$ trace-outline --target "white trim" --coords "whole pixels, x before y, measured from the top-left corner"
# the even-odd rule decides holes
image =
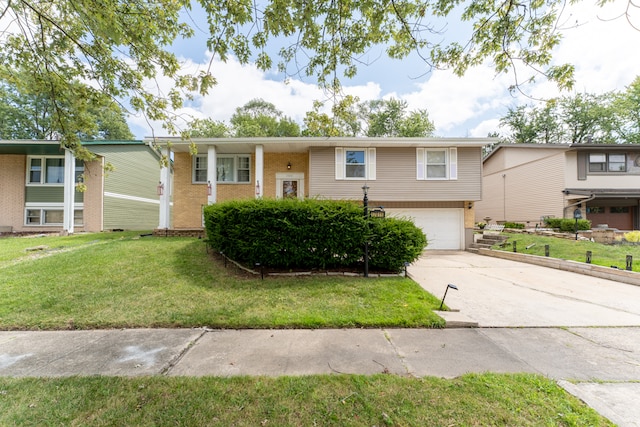
[[[208,194],[207,198],[208,204],[212,204],[216,203],[217,199],[217,168],[207,168],[207,185],[211,187],[211,194]],[[207,164],[217,164],[217,155],[216,146],[210,145],[207,150]]]
[[[336,180],[340,180],[344,179],[344,149],[342,148],[335,148],[335,178]]]
[[[367,148],[366,170],[367,180],[376,180],[376,148]]]
[[[264,193],[264,145],[256,145],[255,150],[255,179],[254,184],[256,187],[255,198],[261,198]],[[249,181],[251,177],[251,171],[250,158],[249,161]],[[236,169],[236,180],[237,178],[237,167]],[[236,164],[238,161],[236,159]]]
[[[146,198],[134,196],[122,194],[109,192],[105,192],[103,196],[108,197],[124,200],[134,201],[138,202],[149,203],[158,205],[160,204],[160,200],[158,200]],[[166,187],[165,190],[166,192]]]
[[[297,196],[298,199],[304,199],[305,187],[305,180],[304,173],[276,173],[276,198],[279,199],[283,198],[283,187],[284,181],[298,181]]]
[[[425,163],[425,149],[423,148],[416,148],[416,159],[417,157],[416,164],[417,164],[416,177],[417,180],[425,180],[425,170],[426,172]]]
[[[74,219],[75,187],[76,184],[75,179],[75,173],[76,165],[75,158],[72,151],[67,149],[65,150],[64,167],[64,173],[63,177],[64,185],[64,197],[63,220],[63,230],[73,235],[75,222]]]
[[[159,196],[158,205],[159,203],[159,221],[158,228],[163,229],[170,228],[171,208],[172,179],[171,171],[169,165],[162,165],[160,172],[159,185],[164,185],[163,194]],[[166,157],[168,163],[171,156],[171,151],[170,147],[166,147],[163,153]],[[104,195],[107,196],[106,192],[102,191]],[[112,195],[112,192],[107,194]]]
[[[457,180],[457,176],[458,171],[457,164],[457,148],[453,147],[452,147],[450,148],[449,149],[449,156],[448,160],[449,164],[449,179],[452,180]]]

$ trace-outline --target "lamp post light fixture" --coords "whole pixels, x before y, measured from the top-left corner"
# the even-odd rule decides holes
[[[575,209],[573,214],[575,221],[575,229],[574,227],[575,235],[575,240],[578,240],[578,220],[583,218],[582,217],[581,211],[578,207],[577,209]]]
[[[369,230],[368,223],[369,225],[368,218],[369,214],[368,213],[368,192],[369,188],[366,184],[362,187],[363,193],[363,210],[366,227],[365,243],[364,254],[364,277],[368,277],[369,270],[368,265],[368,261],[369,256],[368,251],[368,241],[369,235],[368,237]]]
[[[456,290],[458,290],[458,289],[455,285],[451,284],[448,284],[441,302],[439,310],[442,310],[447,293],[449,288]]]

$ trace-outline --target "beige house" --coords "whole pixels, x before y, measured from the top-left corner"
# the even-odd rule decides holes
[[[0,233],[17,233],[99,231],[119,229],[136,230],[152,230],[157,226],[159,219],[159,203],[157,193],[160,154],[153,148],[142,141],[92,141],[83,143],[98,159],[87,164],[74,158],[72,151],[61,149],[59,141],[1,140],[0,145]],[[76,184],[81,179],[87,187],[85,192],[76,191]],[[115,169],[105,174],[104,167],[107,162]]]
[[[482,139],[304,138],[197,139],[191,142],[183,141],[178,138],[161,138],[154,141],[173,162],[173,180],[168,169],[162,170],[161,184],[169,190],[160,198],[161,212],[157,233],[203,228],[202,210],[205,205],[234,199],[295,197],[300,198],[311,197],[362,201],[364,185],[368,186],[369,207],[383,206],[387,215],[410,217],[426,232],[430,249],[465,249],[471,244],[474,224],[474,203],[480,199],[482,146],[493,140]],[[195,145],[198,154],[191,154]]]
[[[483,161],[482,201],[476,203],[475,222],[485,221],[489,217],[491,222],[508,221],[525,223],[532,227],[541,223],[543,216],[550,216],[564,218],[574,218],[575,210],[580,209],[581,216],[591,221],[593,228],[599,225],[622,230],[639,229],[640,183],[640,146],[620,144],[499,144]]]

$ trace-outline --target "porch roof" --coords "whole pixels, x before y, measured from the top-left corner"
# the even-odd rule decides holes
[[[206,152],[208,146],[215,146],[219,153],[247,153],[254,152],[257,145],[262,145],[265,152],[306,152],[313,147],[348,147],[359,148],[382,147],[480,147],[497,141],[497,139],[489,138],[366,138],[344,137],[327,138],[311,137],[261,138],[195,138],[190,141],[184,140],[179,137],[164,137],[160,138],[146,138],[145,141],[151,142],[160,147],[170,146],[173,152],[189,152],[192,143],[200,153]]]

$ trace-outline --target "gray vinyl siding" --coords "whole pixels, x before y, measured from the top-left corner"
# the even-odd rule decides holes
[[[64,187],[60,186],[46,186],[29,186],[25,187],[25,201],[28,203],[64,203]],[[83,203],[84,194],[76,191],[75,196],[75,203]]]
[[[457,180],[417,180],[416,175],[417,162],[416,147],[384,147],[376,149],[376,180],[365,181],[370,188],[369,197],[373,200],[398,201],[444,201],[479,200],[481,195],[481,148],[458,148]],[[310,153],[310,180],[309,187],[311,196],[324,197],[335,199],[361,199],[364,180],[335,180],[335,150],[332,146],[326,148],[311,148]]]
[[[128,230],[152,230],[158,226],[159,205],[128,200],[109,198],[105,197],[104,202],[104,210],[110,214],[105,216],[103,226],[105,230],[121,229]]]
[[[148,230],[157,227],[159,220],[159,211],[158,196],[156,190],[160,175],[160,166],[158,157],[153,153],[149,147],[142,143],[136,144],[93,145],[88,148],[93,152],[105,158],[105,162],[113,166],[114,170],[106,173],[104,180],[104,193],[103,221],[105,229],[131,229]],[[140,198],[149,200],[131,200],[127,198]],[[116,197],[109,195],[113,193]]]

